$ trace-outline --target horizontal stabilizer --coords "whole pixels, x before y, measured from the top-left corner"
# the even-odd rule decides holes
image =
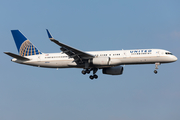
[[[7,52],[3,52],[6,54],[10,56],[19,60],[31,60],[27,58],[13,53]]]

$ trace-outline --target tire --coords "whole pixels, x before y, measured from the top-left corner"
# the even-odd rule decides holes
[[[90,70],[86,70],[86,73],[89,74],[90,72]]]
[[[90,75],[89,77],[92,81],[94,78],[94,76]]]
[[[99,77],[96,75],[94,75],[94,78],[97,79]]]
[[[154,73],[157,74],[158,73],[157,70],[154,70]]]
[[[84,70],[82,70],[82,74],[85,75],[86,73],[86,71]]]

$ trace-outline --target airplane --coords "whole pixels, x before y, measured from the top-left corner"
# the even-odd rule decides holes
[[[102,69],[102,73],[104,74],[111,75],[119,75],[123,74],[123,65],[147,64],[155,64],[155,68],[154,73],[157,74],[157,70],[159,65],[165,63],[169,63],[177,61],[177,57],[170,52],[166,50],[160,49],[144,49],[124,50],[102,51],[93,51],[85,52],[70,46],[58,41],[58,40],[54,39],[48,29],[46,29],[49,39],[60,47],[61,52],[57,53],[43,53],[38,50],[19,30],[11,30],[12,35],[16,44],[16,45],[19,55],[9,52],[3,52],[6,54],[14,58],[10,60],[16,63],[22,64],[39,67],[52,68],[79,68],[83,69],[81,72],[83,75],[88,74],[93,70],[93,74],[88,77],[92,80],[98,78],[98,75],[95,73],[100,69]]]

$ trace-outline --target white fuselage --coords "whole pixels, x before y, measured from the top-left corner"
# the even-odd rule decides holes
[[[167,50],[157,49],[137,49],[133,50],[124,50],[104,51],[98,51],[86,52],[93,55],[95,55],[95,58],[103,58],[99,60],[100,64],[90,64],[90,67],[94,67],[103,68],[108,67],[121,65],[136,64],[147,64],[162,63],[166,63],[173,62],[177,60],[177,58],[168,51]],[[84,65],[79,65],[75,63],[73,58],[69,58],[66,54],[61,52],[62,53],[49,53],[45,54],[45,53],[37,55],[28,56],[24,56],[30,59],[29,61],[24,61],[18,60],[15,58],[11,60],[13,61],[22,64],[30,65],[34,66],[52,68],[84,68]]]

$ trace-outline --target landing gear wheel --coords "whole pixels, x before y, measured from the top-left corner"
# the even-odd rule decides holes
[[[89,74],[90,72],[90,70],[86,70],[86,73]]]
[[[154,73],[157,74],[158,73],[157,68],[158,70],[158,66],[162,63],[157,63],[159,62],[155,63],[155,68]]]
[[[97,79],[99,77],[96,75],[94,75],[94,78]]]
[[[86,71],[84,70],[82,70],[82,74],[85,75],[86,73]]]
[[[157,70],[154,70],[154,73],[157,74],[158,73]]]
[[[94,78],[94,76],[90,75],[89,77],[92,81]]]

